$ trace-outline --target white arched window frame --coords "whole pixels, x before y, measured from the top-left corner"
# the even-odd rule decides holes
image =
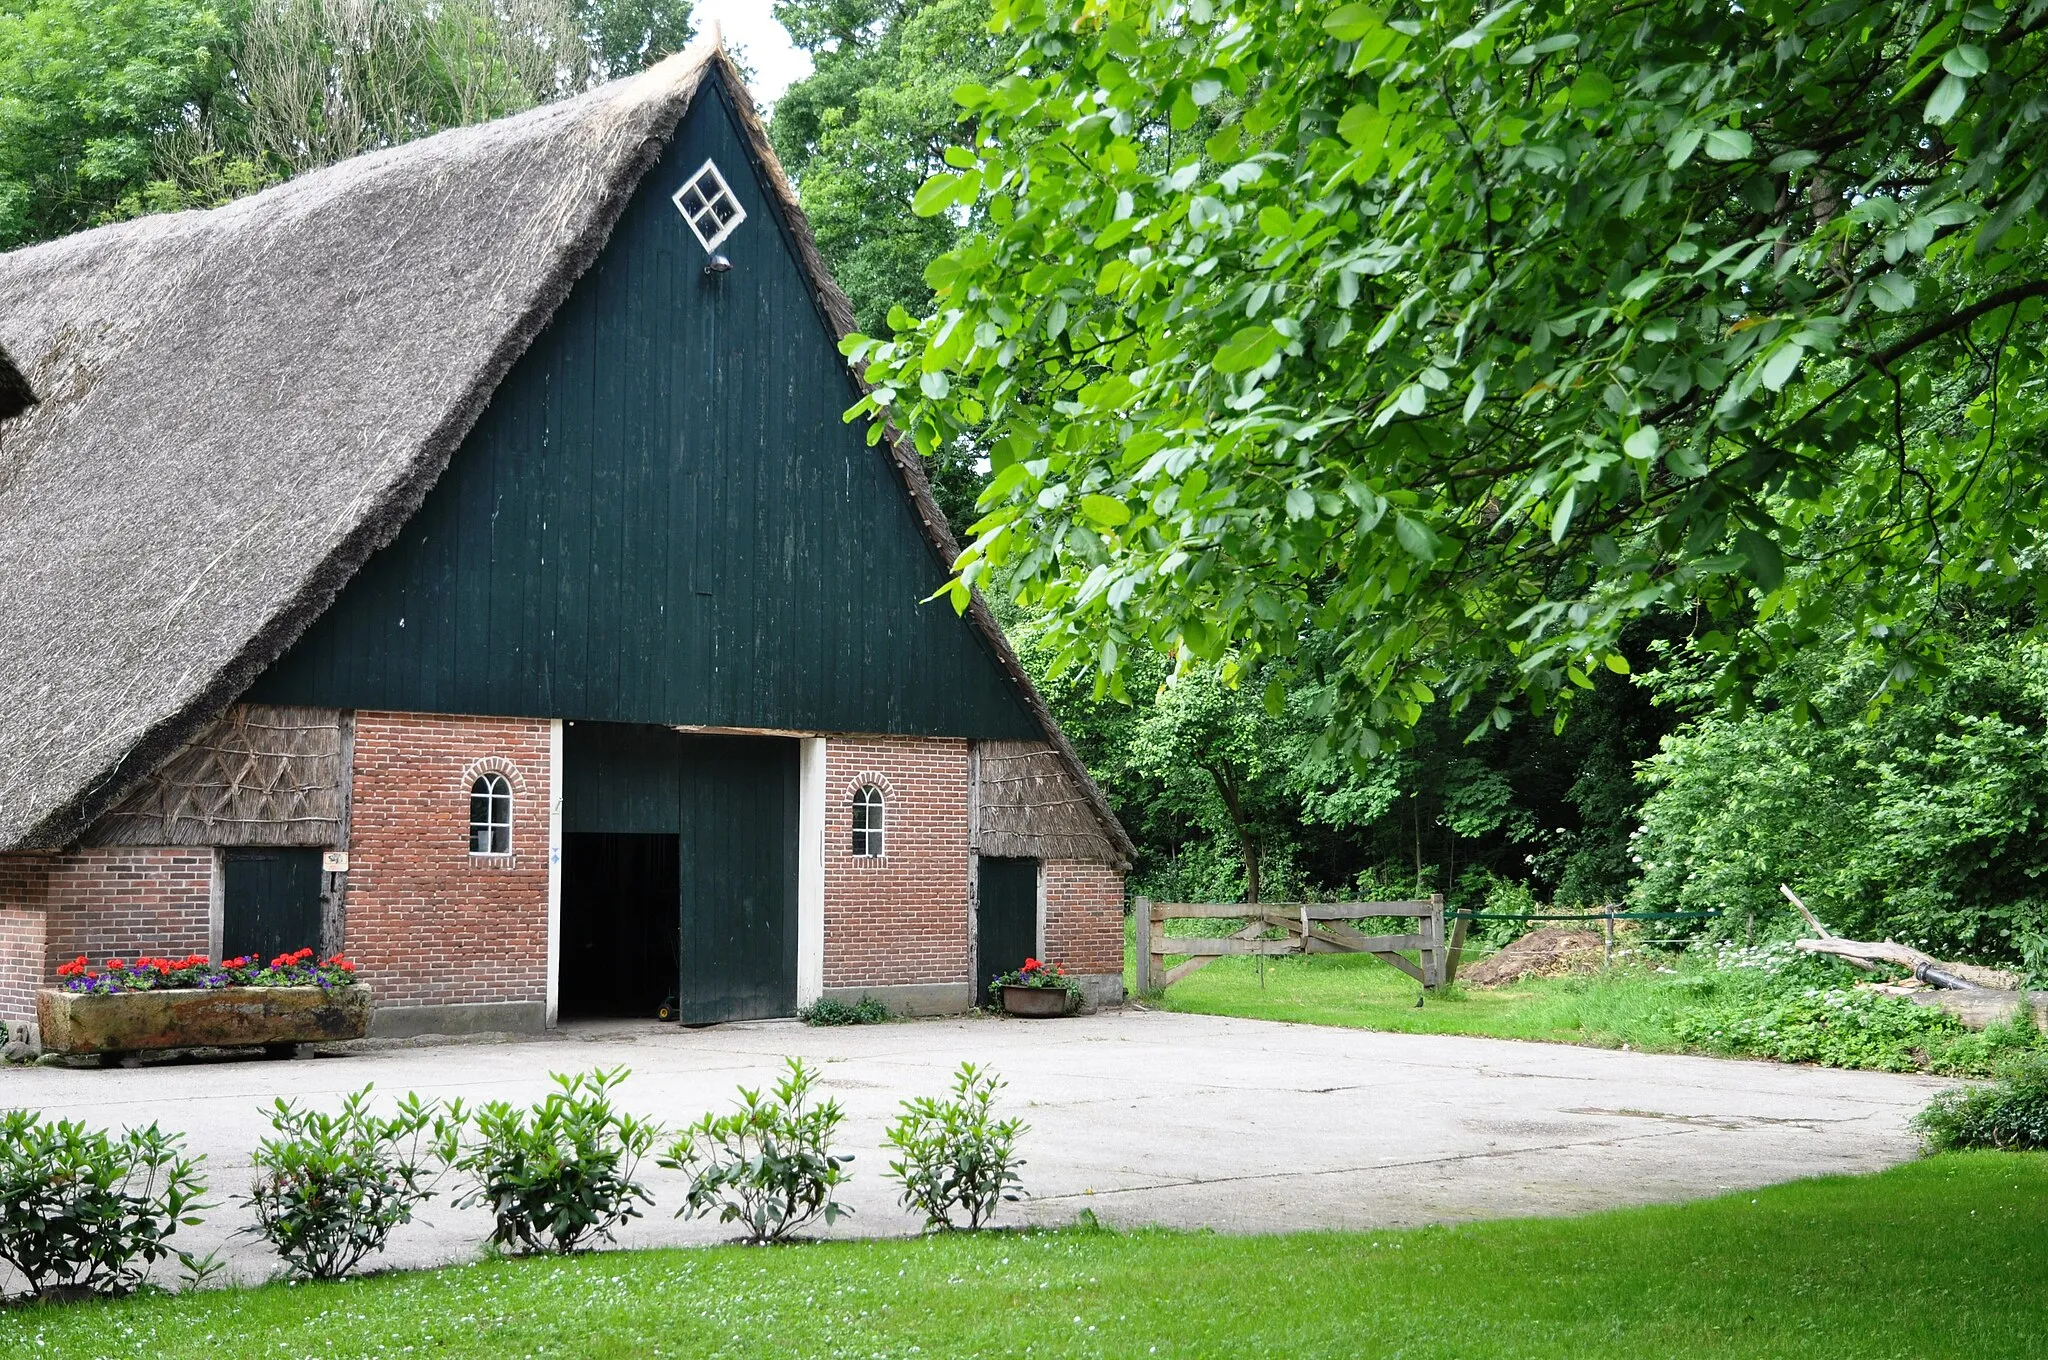
[[[510,855],[512,849],[513,791],[511,782],[502,772],[488,771],[478,774],[471,785],[470,806],[470,854],[482,856]]]
[[[884,853],[886,802],[882,789],[874,784],[863,784],[854,794],[852,808],[852,853],[858,857],[881,858]]]

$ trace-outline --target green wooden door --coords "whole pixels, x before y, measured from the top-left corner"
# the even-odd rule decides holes
[[[786,1016],[796,1011],[796,940],[797,744],[784,739],[699,737],[685,741],[681,788],[682,894],[681,1021],[696,1024]]]
[[[678,848],[676,904],[679,1019],[694,1024],[786,1016],[795,1012],[797,875],[798,743],[790,739],[682,734],[667,728],[578,722],[565,732],[564,829],[572,845],[581,833],[672,835]],[[575,856],[564,862],[564,939],[571,938],[578,926],[568,918],[573,904],[587,899]]]
[[[1016,969],[1037,952],[1039,863],[1036,859],[985,857],[979,859],[977,949],[979,983],[975,1003],[989,1003],[988,986],[997,976]]]
[[[278,955],[321,946],[322,900],[322,851],[315,849],[285,848],[255,848],[224,851],[222,958],[252,956],[265,963]]]

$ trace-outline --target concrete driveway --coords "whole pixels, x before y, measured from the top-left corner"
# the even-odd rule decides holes
[[[1008,1103],[1032,1124],[1024,1143],[1027,1198],[1005,1221],[1060,1225],[1086,1207],[1106,1222],[1248,1232],[1396,1226],[1674,1201],[1821,1173],[1873,1171],[1914,1155],[1905,1121],[1943,1083],[1935,1079],[1453,1037],[1415,1036],[1133,1010],[1057,1021],[947,1019],[830,1030],[779,1022],[690,1030],[648,1024],[569,1027],[543,1040],[375,1050],[313,1060],[192,1063],[106,1071],[29,1068],[0,1070],[0,1102],[112,1125],[161,1121],[205,1154],[216,1199],[240,1193],[248,1180],[248,1151],[266,1130],[259,1110],[278,1094],[323,1103],[370,1082],[385,1096],[409,1090],[438,1097],[538,1099],[550,1072],[628,1064],[623,1104],[675,1126],[728,1102],[736,1085],[769,1082],[784,1054],[820,1063],[826,1089],[848,1110],[842,1146],[856,1155],[847,1200],[857,1211],[833,1235],[906,1234],[917,1224],[895,1205],[880,1136],[903,1097],[940,1091],[961,1059],[991,1066],[1009,1080]],[[442,1197],[397,1235],[384,1265],[417,1265],[472,1258],[489,1227],[484,1213],[454,1211]],[[709,1242],[730,1235],[716,1225],[669,1218],[682,1196],[679,1177],[649,1167],[657,1208],[620,1235],[626,1246]],[[239,1279],[261,1278],[275,1263],[256,1241],[229,1236],[247,1214],[226,1203],[183,1244],[203,1249],[224,1243]]]

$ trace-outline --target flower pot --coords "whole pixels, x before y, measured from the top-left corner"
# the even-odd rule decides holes
[[[367,1031],[370,1012],[370,988],[360,984],[338,987],[230,987],[214,989],[167,989],[95,995],[48,989],[37,992],[41,1043],[46,1052],[82,1055],[199,1047],[267,1046],[362,1038]]]
[[[1009,1015],[1027,1018],[1046,1018],[1064,1016],[1070,1008],[1070,993],[1063,988],[1004,985],[1001,990],[1003,1010]]]

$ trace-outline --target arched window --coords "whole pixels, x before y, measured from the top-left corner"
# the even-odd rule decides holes
[[[478,855],[502,855],[511,853],[512,813],[512,786],[504,774],[487,771],[476,778],[472,785],[470,813],[470,853]]]
[[[861,786],[853,797],[852,850],[856,856],[881,857],[884,853],[884,798],[881,790],[873,784]]]

